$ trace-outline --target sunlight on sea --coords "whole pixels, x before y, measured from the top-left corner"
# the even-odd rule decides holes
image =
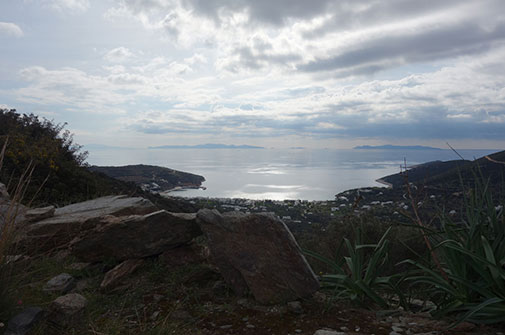
[[[281,200],[286,199],[319,200],[332,200],[337,193],[354,188],[375,186],[384,187],[375,180],[390,174],[398,173],[405,160],[411,165],[437,160],[453,160],[459,158],[450,150],[339,150],[325,149],[321,150],[241,149],[169,149],[161,150],[139,149],[105,149],[92,151],[88,160],[89,164],[118,166],[133,164],[147,164],[167,167],[204,176],[206,180],[203,185],[207,189],[190,189],[169,193],[173,196],[230,198],[269,199]],[[493,152],[493,150],[459,150],[465,159],[472,159]]]

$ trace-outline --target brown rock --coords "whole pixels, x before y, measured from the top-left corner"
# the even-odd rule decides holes
[[[238,295],[244,295],[249,289],[258,302],[265,304],[283,303],[312,295],[319,287],[319,283],[291,233],[284,223],[276,217],[270,214],[246,214],[234,212],[221,214],[215,210],[202,209],[198,212],[197,219],[203,232],[207,236],[212,259],[225,279]]]
[[[106,273],[104,278],[100,286],[101,289],[106,289],[111,288],[120,282],[122,279],[131,274],[144,263],[144,259],[134,259],[128,260],[123,262],[115,267],[111,270]]]
[[[166,250],[189,243],[195,237],[202,234],[195,220],[196,214],[172,213],[163,210],[143,216],[133,216],[116,218],[112,217],[103,218],[95,228],[86,231],[71,243],[71,249],[73,254],[83,261],[88,262],[94,262],[109,258],[120,261],[137,258],[141,258],[160,254]]]
[[[203,262],[204,258],[193,246],[185,245],[180,247],[168,250],[162,253],[159,257],[160,262],[170,267],[175,267],[182,266],[188,264],[193,264]]]
[[[142,215],[156,211],[155,206],[148,200],[139,197],[131,198],[124,196],[109,196],[74,204],[56,209],[53,217],[37,222],[26,227],[24,234],[19,240],[18,247],[26,252],[33,253],[42,252],[57,248],[63,247],[83,231],[93,228],[104,216],[111,215],[116,216],[133,215],[135,214]]]

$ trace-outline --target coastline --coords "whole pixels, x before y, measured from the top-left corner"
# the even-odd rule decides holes
[[[392,184],[388,182],[387,182],[381,178],[377,179],[374,181],[376,182],[383,185],[387,186],[387,188],[391,188],[391,189],[393,188],[393,184]]]

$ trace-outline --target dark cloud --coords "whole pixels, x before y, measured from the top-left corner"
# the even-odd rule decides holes
[[[492,29],[486,30],[473,23],[460,23],[456,25],[420,32],[398,32],[398,34],[385,36],[375,39],[370,39],[329,58],[320,59],[298,66],[299,70],[307,72],[334,71],[342,71],[345,75],[349,69],[353,74],[356,70],[365,69],[364,73],[368,72],[372,73],[384,68],[386,63],[388,67],[413,62],[421,62],[457,56],[481,53],[489,49],[495,43],[505,41],[505,23],[501,23]]]
[[[190,0],[185,4],[200,13],[218,20],[221,11],[227,11],[231,12],[247,10],[250,15],[250,20],[255,21],[263,22],[275,25],[282,25],[288,18],[309,19],[322,13],[329,9],[335,2],[331,0],[278,0],[274,1],[270,0]]]

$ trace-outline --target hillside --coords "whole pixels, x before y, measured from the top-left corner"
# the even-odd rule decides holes
[[[140,165],[132,165],[116,167],[112,166],[93,166],[89,167],[90,171],[102,173],[110,177],[126,182],[132,182],[146,190],[155,191],[164,191],[179,187],[200,187],[201,183],[205,181],[204,177],[163,167],[139,164]]]
[[[461,182],[466,186],[470,187],[474,185],[476,176],[483,178],[484,181],[488,181],[493,191],[501,191],[504,185],[505,165],[496,162],[505,162],[505,151],[501,151],[493,154],[473,161],[461,160],[455,160],[443,162],[439,161],[430,162],[418,165],[412,168],[407,170],[408,181],[412,183],[421,184],[430,188],[434,188],[443,189],[447,191],[456,191],[461,189]],[[404,173],[398,173],[381,178],[381,181],[389,183],[396,189],[404,185],[406,180]]]

